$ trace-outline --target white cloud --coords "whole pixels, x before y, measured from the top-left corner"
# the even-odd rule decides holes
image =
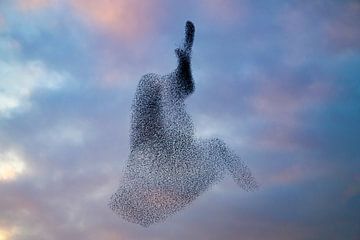
[[[195,127],[195,135],[200,138],[212,138],[217,137],[229,139],[230,138],[232,139],[233,135],[236,130],[236,126],[232,121],[231,125],[230,122],[225,123],[227,122],[226,121],[225,117],[214,118],[210,116],[202,114],[198,114],[194,117]],[[239,138],[237,135],[237,139],[239,140]]]
[[[28,108],[31,105],[30,98],[35,91],[41,89],[47,89],[51,90],[59,88],[68,77],[67,75],[48,69],[46,65],[40,61],[33,61],[23,62],[14,60],[8,61],[0,60],[0,117],[10,117],[14,111]]]
[[[41,134],[40,139],[49,143],[59,145],[75,145],[73,146],[81,145],[84,143],[88,136],[87,137],[88,128],[89,128],[88,124],[82,121],[71,120],[73,121],[70,123],[62,123],[49,129],[45,131]]]
[[[3,181],[11,181],[16,179],[16,178],[24,173],[26,169],[26,164],[22,157],[18,152],[12,150],[6,152],[0,153],[0,182]]]

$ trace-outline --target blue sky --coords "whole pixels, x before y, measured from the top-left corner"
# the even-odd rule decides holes
[[[157,239],[245,239],[357,239],[360,234],[360,126],[360,3],[356,1],[269,1],[201,0],[195,1],[83,0],[0,0],[0,240],[83,239]],[[194,203],[165,222],[146,228],[126,222],[114,214],[107,206],[108,199],[117,188],[129,148],[130,105],[138,81],[143,74],[150,72],[165,74],[174,69],[176,62],[174,50],[181,43],[185,20],[192,20],[197,28],[193,52],[193,73],[196,91],[187,101],[188,112],[193,116],[197,137],[220,137],[239,154],[252,170],[261,186],[257,192],[249,193],[242,191],[228,178],[197,199]]]

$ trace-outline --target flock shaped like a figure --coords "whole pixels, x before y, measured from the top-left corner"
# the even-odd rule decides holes
[[[189,204],[215,183],[223,178],[226,173],[230,173],[237,184],[245,190],[252,190],[256,188],[257,184],[249,169],[234,152],[229,149],[224,142],[218,139],[199,139],[194,137],[194,128],[190,116],[186,113],[184,100],[194,91],[194,84],[191,69],[191,55],[195,29],[193,22],[187,21],[185,29],[185,37],[183,45],[175,50],[178,61],[178,67],[171,73],[163,76],[156,74],[146,74],[141,78],[133,101],[130,140],[130,155],[118,189],[112,196],[109,204],[111,209],[128,221],[145,226],[162,221]]]

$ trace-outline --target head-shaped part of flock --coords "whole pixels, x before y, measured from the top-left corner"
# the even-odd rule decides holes
[[[147,74],[142,77],[138,85],[132,107],[132,114],[130,140],[130,154],[118,190],[112,196],[109,204],[112,209],[128,221],[147,226],[164,220],[189,204],[210,187],[229,173],[240,187],[246,190],[252,190],[256,188],[257,184],[250,171],[237,155],[227,147],[225,143],[218,139],[198,139],[194,137],[194,131],[191,119],[185,110],[185,98],[194,91],[194,84],[191,69],[191,56],[195,30],[193,23],[188,21],[185,28],[185,38],[182,46],[175,50],[178,61],[177,68],[169,74],[163,76],[156,74]]]

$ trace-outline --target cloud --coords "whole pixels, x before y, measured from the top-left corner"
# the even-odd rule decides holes
[[[359,48],[360,37],[360,33],[356,23],[359,22],[360,5],[359,2],[353,1],[340,2],[338,1],[319,1],[308,4],[293,3],[285,5],[279,12],[277,16],[277,22],[282,31],[280,35],[286,44],[287,54],[290,61],[284,63],[297,65],[306,63],[325,54],[329,56],[345,52],[352,52]]]
[[[313,162],[309,161],[304,162],[293,162],[291,165],[283,167],[282,169],[276,172],[275,171],[268,175],[264,180],[264,187],[269,187],[290,186],[296,186],[305,182],[315,181],[325,176],[334,173],[326,167],[322,167],[322,168]]]
[[[0,29],[4,27],[5,27],[5,25],[6,23],[4,18],[0,12]]]
[[[9,228],[2,228],[0,225],[0,240],[9,240],[13,239],[13,238],[16,234],[18,232],[16,228],[15,227]]]
[[[95,0],[86,1],[82,0],[73,0],[57,1],[50,0],[44,4],[34,1],[34,10],[24,12],[19,6],[23,1],[6,3],[2,14],[6,24],[2,31],[8,42],[12,41],[17,42],[22,58],[30,61],[37,60],[43,62],[46,66],[54,71],[71,73],[73,80],[80,84],[86,84],[90,81],[95,81],[99,84],[106,87],[120,86],[122,88],[135,79],[137,80],[144,72],[138,72],[142,67],[145,72],[154,61],[154,56],[147,53],[151,52],[157,54],[157,45],[152,44],[162,24],[162,20],[166,11],[166,5],[162,0],[150,1],[131,1],[127,0],[115,1],[107,0],[103,1]],[[162,58],[156,58],[159,63]]]
[[[1,77],[0,82],[1,86],[0,97],[0,117],[9,117],[17,110],[21,110],[30,106],[31,104],[30,98],[35,91],[44,89],[51,90],[57,89],[69,78],[65,75],[48,69],[45,64],[40,61],[30,61],[26,62],[14,61],[8,61],[0,60],[0,75]]]
[[[249,4],[245,1],[223,0],[201,0],[199,4],[201,10],[205,15],[207,17],[213,22],[218,24],[229,25],[233,25],[240,22],[245,22],[249,14]]]
[[[37,138],[38,138],[38,141],[42,142],[50,147],[53,146],[79,146],[85,143],[86,140],[88,140],[89,134],[87,134],[90,130],[88,125],[85,121],[81,121],[78,119],[72,119],[67,122],[63,120],[48,128],[44,127]]]
[[[298,144],[299,136],[295,136],[297,130],[309,123],[303,121],[303,115],[312,111],[331,102],[334,96],[335,86],[331,79],[320,79],[309,77],[301,83],[300,76],[291,77],[286,74],[282,76],[273,76],[261,81],[255,94],[249,97],[248,102],[252,108],[252,113],[262,120],[265,125],[274,127],[265,127],[259,134],[256,141],[260,142],[263,147],[267,146],[271,148],[282,149],[293,146],[294,148]],[[277,81],[275,78],[282,79]]]
[[[174,239],[308,239],[314,236],[325,239],[355,239],[358,234],[359,179],[358,175],[359,109],[359,57],[357,21],[358,15],[357,1],[317,1],[312,4],[245,2],[244,6],[233,1],[214,1],[207,6],[204,0],[194,6],[193,0],[176,3],[157,1],[152,7],[148,1],[136,9],[137,1],[39,1],[0,1],[1,54],[0,67],[0,135],[1,163],[6,162],[6,176],[14,175],[13,180],[0,180],[0,226],[3,236],[14,231],[12,239]],[[223,138],[247,162],[263,185],[259,192],[249,194],[239,191],[232,181],[214,187],[218,190],[205,195],[183,212],[158,225],[146,230],[123,221],[112,213],[106,204],[121,175],[121,167],[128,154],[128,137],[131,102],[137,81],[146,71],[166,72],[175,60],[172,55],[178,36],[182,36],[183,19],[193,19],[198,29],[194,49],[194,76],[197,90],[188,102],[198,135],[206,137],[217,136]],[[93,82],[94,76],[110,87],[101,87]],[[129,87],[115,88],[125,80]],[[22,163],[12,164],[8,159],[18,159]],[[30,7],[22,9],[18,6],[22,3]],[[110,15],[102,16],[101,11]]]
[[[114,36],[127,41],[132,41],[144,37],[156,28],[156,24],[162,14],[163,5],[160,0],[152,1],[142,1],[134,0],[136,1],[124,0],[117,1],[107,0],[75,0],[69,2],[70,5],[76,13],[81,17],[85,24],[92,28],[94,27],[105,32],[111,36]]]
[[[357,23],[360,21],[360,2],[351,2],[347,3],[340,7],[334,16],[329,19],[324,25],[324,34],[328,40],[330,47],[334,48],[337,51],[352,51],[360,48],[360,30]]]
[[[67,0],[63,1],[51,0],[28,0],[26,1],[18,0],[11,3],[7,3],[7,7],[13,11],[17,11],[28,16],[34,16],[38,17],[42,15],[48,15],[47,11],[56,13],[55,18],[60,11],[68,16],[78,23],[79,20],[88,27],[90,31],[103,32],[105,35],[122,39],[125,41],[136,40],[136,38],[142,38],[151,33],[152,30],[156,30],[158,22],[165,12],[163,9],[164,5],[162,0],[150,1],[152,2],[136,0],[120,0],[116,1],[110,0]]]
[[[53,0],[28,0],[24,1],[20,0],[17,0],[17,5],[20,10],[25,11],[31,11],[43,9],[49,6],[50,6],[51,3],[55,1]]]
[[[23,174],[26,170],[26,164],[21,155],[17,152],[13,150],[11,150],[4,152],[0,152],[0,182],[3,181],[12,181]]]

